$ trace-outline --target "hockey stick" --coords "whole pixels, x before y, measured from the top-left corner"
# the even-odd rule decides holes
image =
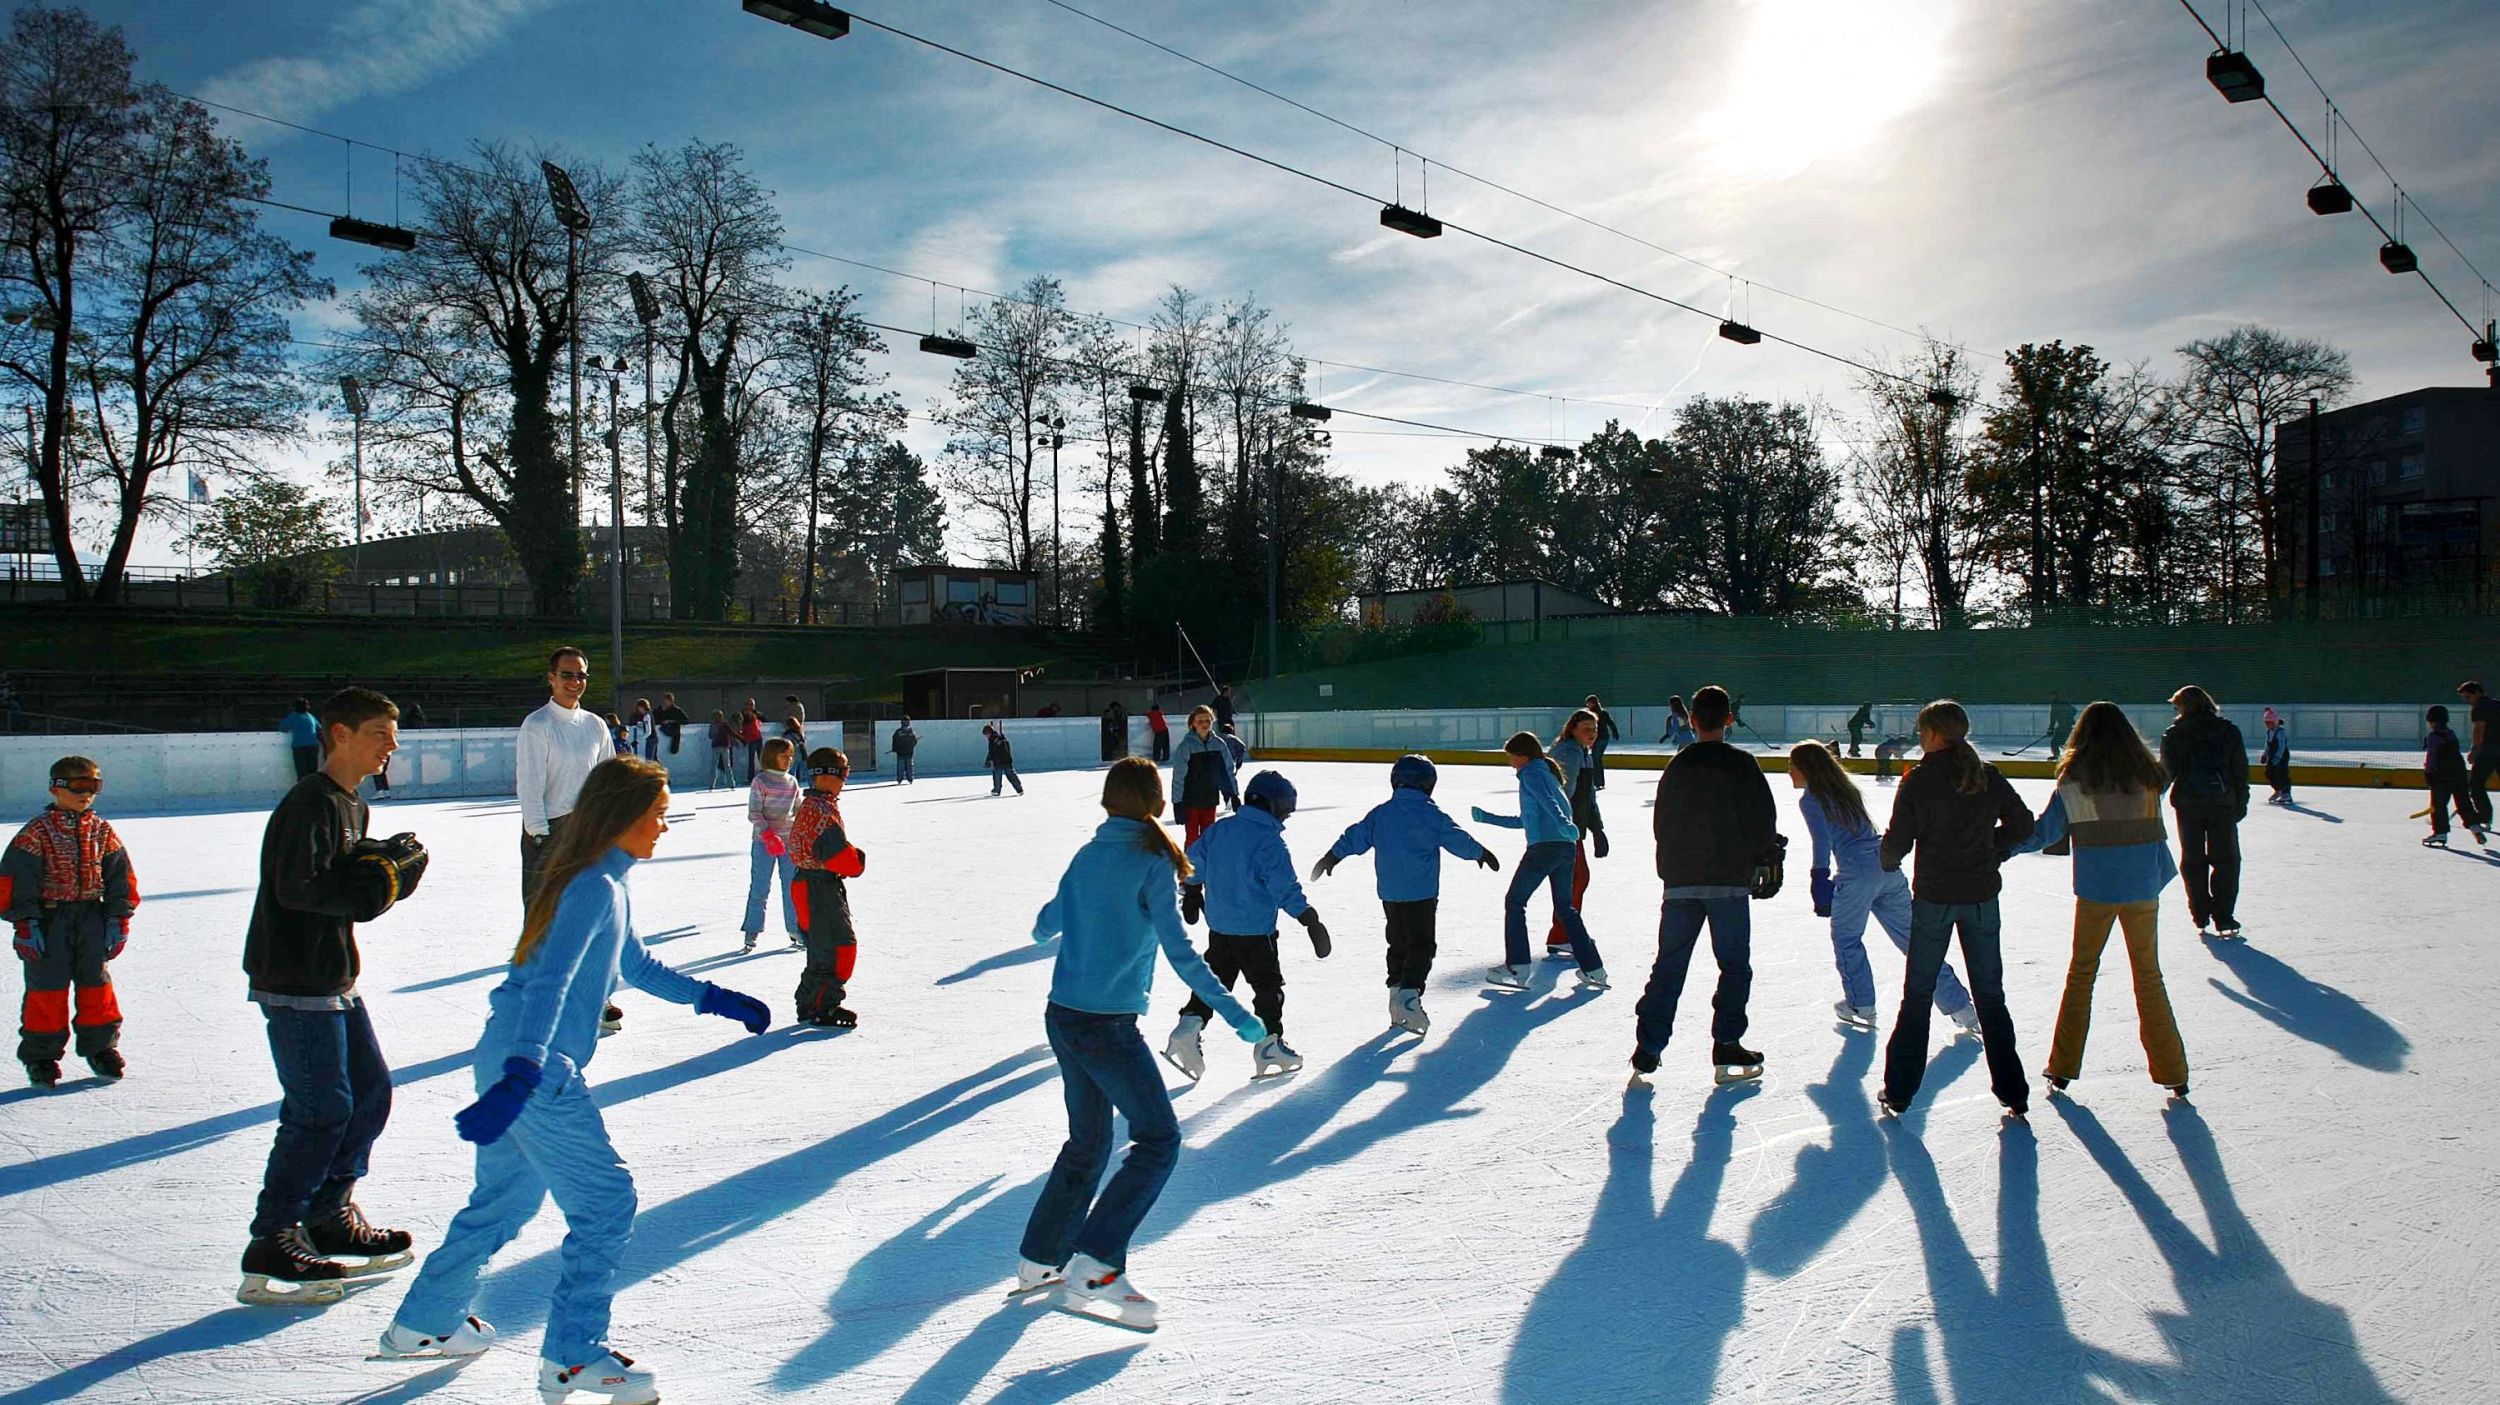
[[[2009,757],[2019,755],[2048,740],[2054,735],[2054,728],[2020,747],[1999,753],[2003,756]]]

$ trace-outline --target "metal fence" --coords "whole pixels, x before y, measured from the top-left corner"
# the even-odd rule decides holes
[[[311,584],[275,597],[231,576],[133,575],[125,577],[115,607],[195,613],[277,613],[347,617],[523,619],[540,618],[534,592],[526,586],[348,583]],[[725,622],[780,625],[799,624],[803,611],[796,596],[749,595],[731,600]],[[813,624],[831,627],[881,627],[904,623],[898,606],[819,600]],[[56,575],[0,574],[0,602],[22,604],[61,603],[70,599]],[[629,622],[667,622],[678,618],[666,594],[627,595],[624,618]],[[583,588],[568,619],[607,620],[609,597],[603,589]]]

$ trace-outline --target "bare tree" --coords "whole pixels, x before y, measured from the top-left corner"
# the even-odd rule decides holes
[[[900,431],[903,418],[899,404],[890,396],[870,399],[868,391],[884,377],[868,368],[867,354],[884,351],[884,343],[854,312],[857,295],[847,287],[813,297],[777,318],[773,332],[784,377],[781,389],[799,423],[802,442],[800,471],[805,501],[805,540],[799,592],[799,622],[815,623],[827,464],[857,455],[861,447]]]
[[[1034,538],[1037,491],[1037,448],[1045,438],[1048,421],[1063,416],[1065,393],[1071,382],[1071,341],[1079,332],[1059,281],[1037,275],[1008,297],[985,303],[974,314],[969,331],[980,352],[956,368],[948,400],[935,409],[951,434],[945,453],[945,481],[987,519],[981,540],[1009,568],[1030,572],[1042,569]]]
[[[1277,401],[1299,386],[1300,371],[1289,350],[1285,326],[1251,297],[1225,306],[1207,360],[1205,391],[1222,407],[1228,433],[1229,486],[1226,495],[1225,554],[1238,571],[1251,563],[1261,531],[1261,508],[1265,487],[1257,467],[1260,445],[1283,412]]]
[[[2353,378],[2347,354],[2318,341],[2288,337],[2258,325],[2243,325],[2217,338],[2195,340],[2178,349],[2188,365],[2179,393],[2195,493],[2212,506],[2223,547],[2218,591],[2232,605],[2253,592],[2280,601],[2290,598],[2288,525],[2281,516],[2275,472],[2275,426],[2303,411],[2311,397],[2330,407],[2349,393]],[[2246,547],[2253,540],[2256,560],[2251,572]]]
[[[1966,625],[1975,583],[1978,548],[1985,524],[1973,507],[1968,480],[1969,458],[1961,428],[1977,394],[1977,380],[1960,348],[1931,340],[1915,352],[1860,381],[1869,404],[1869,442],[1862,447],[1857,474],[1862,512],[1867,494],[1878,494],[1886,501],[1881,513],[1899,534],[1916,536],[1915,555],[1928,606],[1939,627]],[[1882,543],[1885,529],[1879,523],[1873,539]]]

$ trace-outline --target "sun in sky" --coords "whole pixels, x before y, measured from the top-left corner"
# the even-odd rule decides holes
[[[1753,0],[1725,78],[1724,101],[1698,123],[1709,157],[1729,173],[1759,181],[1788,180],[1822,160],[1864,150],[1893,120],[1931,97],[1944,73],[1956,6],[1952,0]]]

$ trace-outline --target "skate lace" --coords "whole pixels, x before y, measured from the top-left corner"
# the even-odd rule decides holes
[[[299,1225],[282,1230],[276,1239],[280,1252],[295,1265],[312,1265],[327,1262],[326,1258],[313,1248],[303,1227]]]
[[[334,1227],[350,1242],[360,1245],[379,1241],[382,1237],[371,1225],[354,1202],[349,1202],[341,1208],[333,1218]]]

